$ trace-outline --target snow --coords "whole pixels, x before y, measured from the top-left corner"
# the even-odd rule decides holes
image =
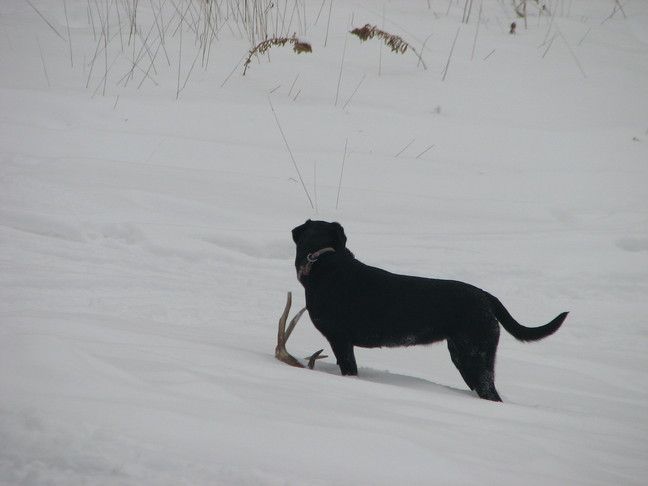
[[[623,1],[623,13],[609,0],[548,2],[554,19],[530,6],[527,30],[506,2],[484,0],[474,59],[470,60],[478,18],[476,1],[468,24],[461,24],[464,2],[429,1],[276,2],[286,32],[313,43],[313,53],[296,55],[287,47],[271,49],[242,75],[242,59],[251,42],[225,3],[206,66],[195,33],[201,2],[138,2],[139,35],[129,46],[125,2],[4,0],[0,10],[0,484],[315,484],[476,484],[575,485],[644,484],[648,473],[648,164],[648,2]],[[295,276],[290,230],[308,218],[338,220],[346,227],[349,248],[364,262],[397,272],[463,280],[494,293],[524,325],[542,325],[563,310],[571,312],[562,329],[545,341],[524,345],[503,332],[499,348],[496,382],[504,404],[481,401],[465,387],[443,344],[403,349],[357,350],[359,377],[341,377],[333,357],[318,362],[314,371],[291,368],[273,359],[276,325],[288,289],[294,293],[296,312],[304,298]],[[352,18],[355,26],[372,23],[401,36],[422,53],[428,67],[425,71],[411,52],[393,54],[376,39],[363,43],[346,32]],[[129,84],[120,83],[149,32],[150,56],[160,43],[155,24],[162,3],[164,20],[178,26],[177,8],[187,13],[181,36],[170,27],[147,78],[138,86],[151,61],[144,50]],[[287,346],[299,358],[328,345],[304,316]],[[316,209],[311,209],[271,110],[270,99]],[[107,56],[100,24],[108,10],[111,20]],[[461,27],[445,82],[441,78],[455,33]],[[337,208],[338,187],[346,141],[348,146]],[[507,34],[512,20],[518,23],[516,36]]]

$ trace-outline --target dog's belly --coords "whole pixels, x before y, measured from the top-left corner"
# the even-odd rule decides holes
[[[391,328],[387,329],[378,327],[374,329],[369,329],[365,328],[360,332],[353,332],[352,341],[355,346],[368,348],[383,347],[404,347],[416,345],[429,344],[443,340],[447,337],[444,332],[440,332],[432,326],[428,325],[423,325],[418,328]]]
[[[385,340],[374,340],[370,341],[364,340],[355,341],[351,344],[355,346],[365,348],[377,348],[386,347],[390,348],[395,347],[405,347],[417,345],[423,345],[430,344],[444,340],[446,337],[440,337],[432,339],[424,338],[414,335],[407,335],[403,337]]]

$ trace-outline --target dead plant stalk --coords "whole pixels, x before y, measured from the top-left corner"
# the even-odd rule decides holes
[[[363,42],[376,37],[382,40],[390,48],[392,52],[403,54],[410,49],[415,54],[425,70],[427,67],[420,54],[412,46],[399,36],[385,31],[369,24],[366,24],[362,27],[353,29],[349,32],[356,36]]]
[[[259,43],[250,50],[247,58],[244,64],[243,76],[246,74],[248,67],[251,63],[252,56],[266,53],[271,47],[276,46],[282,47],[288,43],[293,46],[293,51],[298,54],[312,52],[312,48],[309,43],[300,41],[294,33],[292,37],[273,37],[265,40]]]
[[[460,27],[458,27],[451,48],[442,77],[442,81],[445,81],[448,71],[453,53],[458,36],[460,31]]]
[[[276,112],[269,96],[268,98],[269,104],[278,128],[297,174],[300,182],[310,205],[313,210],[315,209],[315,206],[304,181],[292,151],[289,145],[286,137]]]

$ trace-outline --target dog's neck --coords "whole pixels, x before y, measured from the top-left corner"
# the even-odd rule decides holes
[[[301,265],[300,266],[297,273],[298,279],[300,282],[303,276],[308,276],[314,263],[318,261],[319,257],[324,254],[330,252],[335,252],[335,249],[331,247],[324,247],[312,253],[309,253],[306,257],[306,262]]]

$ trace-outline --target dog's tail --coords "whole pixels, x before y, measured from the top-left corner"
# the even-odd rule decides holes
[[[491,310],[502,326],[515,338],[522,341],[533,341],[541,339],[550,335],[557,331],[567,316],[569,312],[564,312],[559,315],[550,322],[544,325],[532,328],[526,327],[517,322],[498,299],[492,295],[488,294]]]

